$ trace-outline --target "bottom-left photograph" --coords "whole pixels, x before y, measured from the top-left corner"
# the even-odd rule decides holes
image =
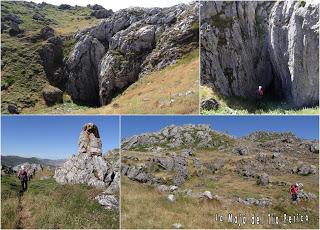
[[[1,159],[1,225],[3,229],[36,229],[40,228],[49,229],[63,228],[68,229],[93,228],[108,229],[119,228],[119,199],[120,161],[119,144],[120,140],[119,127],[120,123],[119,116],[2,116]]]

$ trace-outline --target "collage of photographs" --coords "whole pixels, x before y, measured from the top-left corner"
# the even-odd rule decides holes
[[[319,0],[232,1],[196,0],[1,0],[1,229],[319,229],[319,28]]]

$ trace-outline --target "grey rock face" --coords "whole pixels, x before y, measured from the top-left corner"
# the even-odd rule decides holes
[[[38,52],[40,56],[42,65],[43,65],[46,76],[51,85],[52,85],[61,89],[64,89],[65,82],[66,80],[63,71],[60,69],[64,66],[63,59],[63,42],[61,38],[60,37],[50,37],[52,32],[50,29],[44,29],[48,32],[49,30],[50,35],[47,33],[43,35],[47,37],[49,36],[50,38],[48,39],[46,44],[42,46],[42,47]]]
[[[319,88],[319,27],[317,23],[319,19],[319,5],[311,2],[302,7],[299,2],[229,2],[221,3],[207,1],[200,4],[202,25],[200,29],[201,41],[201,83],[206,84],[215,89],[224,95],[231,96],[253,97],[256,90],[259,85],[266,89],[268,93],[286,99],[293,107],[312,106],[318,104]]]
[[[98,72],[100,61],[104,54],[105,49],[102,43],[97,39],[89,35],[86,35],[80,38],[73,51],[67,61],[66,66],[67,64],[68,73],[67,90],[71,96],[73,101],[77,103],[82,104],[99,105],[99,86],[98,88],[99,81],[98,76],[99,72]]]
[[[87,154],[101,156],[102,154],[102,144],[100,139],[99,132],[97,126],[91,123],[87,123],[83,128],[80,134],[79,141],[79,153],[85,153]]]
[[[67,66],[69,78],[67,85],[68,91],[76,103],[94,105],[104,105],[110,102],[113,97],[134,82],[141,76],[154,70],[163,68],[168,65],[175,63],[177,59],[186,53],[197,47],[198,38],[198,31],[194,30],[192,26],[198,21],[198,4],[194,3],[188,5],[182,4],[168,8],[161,9],[157,8],[146,9],[142,8],[132,8],[120,10],[113,14],[105,9],[98,9],[92,13],[99,17],[109,17],[96,26],[80,32],[75,37],[78,41],[67,62]]]

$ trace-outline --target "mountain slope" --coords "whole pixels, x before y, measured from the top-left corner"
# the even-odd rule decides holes
[[[28,158],[17,156],[5,156],[1,155],[1,164],[6,166],[13,167],[20,164],[27,162],[36,164],[40,164],[50,166],[58,166],[62,165],[65,160],[63,159],[55,160],[47,159],[43,159],[34,157]]]
[[[308,216],[308,221],[297,221],[290,224],[290,228],[318,228],[319,214],[318,210],[319,194],[318,184],[319,180],[319,145],[318,141],[303,140],[290,133],[262,132],[255,132],[245,137],[239,138],[232,137],[215,131],[205,125],[187,125],[185,126],[168,126],[157,132],[141,134],[122,140],[122,167],[121,172],[122,216],[121,223],[124,228],[172,228],[179,223],[184,228],[281,228],[288,227],[288,219],[284,220],[284,214],[292,216],[302,215],[304,219]],[[299,183],[299,204],[293,203],[289,192],[290,184]],[[280,223],[268,223],[268,213],[279,217]],[[262,223],[251,224],[251,218],[262,218]],[[246,222],[236,222],[235,217],[246,216]],[[223,222],[216,218],[216,214],[223,217]],[[230,212],[233,217],[229,223],[228,216]],[[197,141],[199,136],[204,143]],[[158,213],[163,213],[160,219]]]
[[[94,114],[145,114],[149,113],[158,114],[197,114],[199,110],[198,104],[199,92],[198,88],[199,84],[198,75],[199,77],[199,50],[195,50],[185,56],[175,64],[162,70],[153,72],[150,74],[145,76],[130,86],[121,94],[112,100],[110,104],[97,109],[92,109],[85,111],[85,113]]]
[[[46,39],[40,38],[41,29],[47,26],[53,28],[56,36],[60,36],[64,42],[63,49],[65,55],[69,53],[70,49],[74,44],[73,34],[78,30],[86,28],[95,24],[100,20],[90,16],[92,10],[86,7],[75,7],[67,10],[61,9],[57,6],[44,3],[40,4],[22,1],[1,1],[1,15],[2,19],[1,44],[1,56],[2,60],[1,65],[2,69],[1,84],[2,108],[2,113],[9,113],[8,108],[11,104],[11,113],[18,113],[39,108],[47,107],[42,95],[42,91],[49,83],[38,53],[42,46],[46,43]],[[11,27],[13,24],[18,34],[10,34]]]
[[[122,93],[133,83],[154,71],[158,71],[175,63],[185,55],[198,48],[199,31],[198,8],[198,3],[181,4],[165,8],[143,8],[139,7],[124,9],[114,12],[97,5],[84,7],[72,7],[67,5],[55,6],[44,3],[38,4],[22,1],[20,2],[2,2],[2,38],[3,75],[1,88],[2,92],[2,113],[74,113],[86,111],[90,107],[98,107],[104,105],[108,105],[113,98]],[[186,106],[195,103],[194,107],[199,104],[193,99],[186,100]],[[186,88],[180,89],[185,93],[190,89]],[[194,81],[199,78],[194,73]],[[30,66],[25,71],[24,66]],[[99,20],[94,17],[103,18]],[[171,92],[177,94],[182,92]]]

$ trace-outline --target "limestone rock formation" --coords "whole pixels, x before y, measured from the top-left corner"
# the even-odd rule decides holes
[[[54,177],[58,183],[67,184],[86,184],[104,190],[104,193],[95,198],[107,208],[113,209],[117,206],[118,198],[114,194],[119,192],[120,170],[120,158],[118,157],[113,160],[106,160],[107,156],[105,157],[102,156],[102,146],[97,126],[91,123],[89,123],[84,125],[79,138],[79,153],[73,156],[64,163],[62,167],[56,169]]]
[[[200,30],[201,38],[201,83],[208,85],[224,95],[233,96],[252,97],[258,86],[262,85],[268,94],[285,100],[294,107],[313,106],[319,103],[319,15],[319,6],[316,2],[308,1],[304,5],[297,1],[236,2],[202,1],[200,8],[201,26]]]
[[[198,22],[198,3],[192,3],[188,5],[182,4],[167,8],[132,8],[120,10],[111,15],[111,13],[98,25],[80,32],[75,35],[77,43],[66,63],[68,75],[67,89],[73,100],[77,103],[89,105],[106,105],[117,93],[121,92],[143,75],[156,69],[160,69],[166,66],[174,63],[184,54],[198,47],[198,29],[194,27]],[[100,7],[94,6],[99,12],[103,10]]]
[[[123,140],[122,144],[122,148],[126,150],[143,148],[148,150],[155,151],[159,148],[164,149],[186,149],[189,145],[189,147],[202,148],[211,148],[220,144],[223,143],[227,145],[234,139],[227,135],[218,133],[211,129],[209,125],[190,125],[178,126],[172,125],[162,129],[158,132],[152,133],[148,133],[137,136],[134,136],[127,139]]]
[[[44,28],[41,32],[42,36],[45,37],[49,37],[49,38],[45,44],[38,50],[41,60],[42,65],[43,65],[46,76],[50,84],[63,90],[64,88],[65,82],[65,78],[63,68],[64,63],[63,62],[63,41],[61,37],[54,37],[52,36],[54,32],[49,28]]]

